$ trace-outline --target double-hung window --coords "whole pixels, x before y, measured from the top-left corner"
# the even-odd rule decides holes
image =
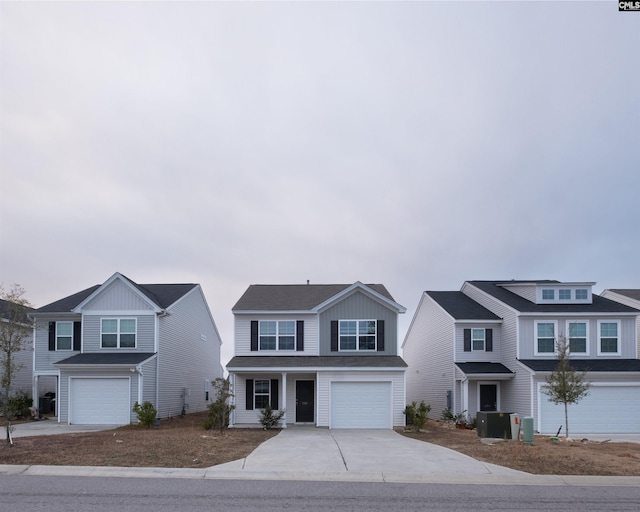
[[[535,354],[551,354],[555,353],[556,326],[556,322],[535,321],[536,344],[535,349]]]
[[[581,321],[569,321],[567,326],[569,349],[570,353],[575,354],[587,354],[588,352],[587,348],[588,332],[587,322]]]
[[[296,338],[296,321],[259,321],[259,350],[295,350]]]
[[[102,348],[136,348],[136,319],[126,319],[110,318],[101,320],[101,344]]]
[[[620,321],[598,321],[599,336],[598,351],[598,355],[620,355],[620,342],[619,338],[620,328]]]
[[[376,320],[339,320],[339,351],[376,351]]]
[[[56,322],[56,350],[72,350],[73,338],[73,322],[67,321]]]
[[[555,290],[553,289],[543,289],[542,292],[542,299],[545,300],[555,300]]]
[[[473,351],[485,351],[485,337],[486,333],[485,329],[481,328],[475,328],[471,330],[471,345]]]
[[[266,379],[256,379],[254,385],[254,409],[262,409],[266,408],[269,403],[270,405],[270,380]]]
[[[562,300],[571,300],[571,290],[569,289],[560,289],[559,292],[559,299]]]

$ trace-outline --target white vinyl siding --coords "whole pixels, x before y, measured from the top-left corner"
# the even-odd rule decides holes
[[[454,360],[461,361],[458,355],[463,353],[463,333],[461,328],[454,331],[453,320],[427,293],[423,294],[403,344],[403,357],[408,366],[406,374],[406,398],[407,404],[424,400],[425,404],[430,404],[438,417],[446,407],[446,401],[447,391],[454,391]],[[455,339],[459,333],[459,341]]]
[[[158,318],[159,327],[158,370],[158,390],[159,402],[157,406],[159,417],[164,418],[180,415],[185,401],[183,396],[188,389],[186,412],[195,412],[205,410],[207,405],[203,383],[205,379],[212,380],[223,375],[220,363],[220,347],[221,341],[206,304],[201,288],[197,286],[167,310],[169,314]]]

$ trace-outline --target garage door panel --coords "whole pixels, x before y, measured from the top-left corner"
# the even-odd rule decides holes
[[[331,428],[391,428],[391,382],[332,382],[331,387]]]
[[[130,380],[126,378],[72,378],[70,384],[70,424],[113,424],[120,425],[130,423],[130,414],[129,410],[130,400]]]
[[[640,433],[640,386],[615,386],[592,386],[589,391],[589,395],[576,404],[568,405],[569,434],[589,434]],[[550,402],[547,396],[541,392],[539,397],[540,403],[540,432],[546,434],[555,434],[562,424],[564,433],[565,427],[564,405]]]

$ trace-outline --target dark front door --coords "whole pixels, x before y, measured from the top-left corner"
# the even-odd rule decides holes
[[[481,384],[480,387],[480,411],[497,411],[497,386],[494,384]]]
[[[298,380],[296,383],[296,422],[303,423],[310,423],[314,422],[314,407],[315,385],[314,380]]]

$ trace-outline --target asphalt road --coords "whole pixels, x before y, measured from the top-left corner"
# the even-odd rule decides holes
[[[607,510],[638,512],[640,503],[640,489],[633,487],[598,487],[419,484],[273,481],[244,481],[222,480],[42,477],[21,475],[0,476],[0,511],[95,512],[109,512],[148,511],[159,512],[180,510],[198,512],[222,511],[226,512],[339,511],[393,512],[432,511],[552,511],[600,512]]]

